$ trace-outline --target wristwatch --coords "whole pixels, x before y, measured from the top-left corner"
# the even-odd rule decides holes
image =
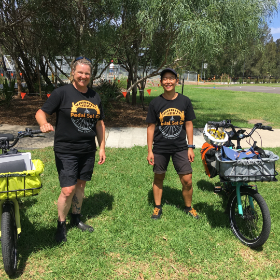
[[[195,145],[188,145],[188,149],[189,148],[195,149]]]

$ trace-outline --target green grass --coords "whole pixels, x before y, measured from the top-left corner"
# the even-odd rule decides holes
[[[193,85],[185,85],[184,88],[183,94],[187,96],[191,99],[195,112],[197,118],[194,122],[194,126],[198,128],[204,127],[207,121],[219,121],[227,119],[231,119],[234,125],[246,128],[254,127],[253,125],[248,123],[249,120],[261,120],[269,123],[274,128],[280,128],[280,116],[279,112],[280,104],[280,94],[273,94],[258,92],[232,91],[228,90],[223,90],[207,89]],[[150,97],[145,88],[145,103],[148,104],[155,97],[163,93],[163,89],[160,87],[148,87],[152,90]],[[181,93],[182,88],[181,86],[177,86],[175,90]]]
[[[96,164],[92,180],[87,184],[83,209],[83,219],[96,229],[93,233],[83,233],[76,229],[69,229],[67,242],[63,245],[57,245],[54,240],[57,216],[56,203],[60,189],[55,167],[52,148],[31,151],[33,158],[41,158],[45,164],[45,170],[42,177],[43,188],[40,194],[35,197],[21,199],[20,205],[22,228],[22,235],[18,242],[19,266],[16,278],[25,279],[142,279],[141,275],[146,279],[203,279],[207,278],[230,279],[275,279],[280,277],[280,216],[279,212],[280,190],[280,182],[258,183],[258,189],[268,204],[271,213],[272,225],[270,237],[263,247],[256,250],[251,250],[240,243],[231,232],[228,219],[224,212],[226,203],[223,197],[213,193],[213,187],[219,181],[217,177],[210,179],[204,174],[199,151],[195,149],[196,159],[193,165],[193,205],[202,217],[199,221],[186,216],[182,210],[184,206],[181,194],[181,186],[177,175],[171,163],[164,182],[163,201],[163,215],[161,220],[155,221],[150,219],[153,209],[153,198],[151,185],[153,180],[152,167],[146,163],[147,147],[136,147],[129,149],[107,149],[107,161],[102,167]],[[2,262],[0,262],[0,279],[7,279]],[[270,149],[279,155],[280,148]],[[277,169],[280,173],[280,166],[277,162]]]

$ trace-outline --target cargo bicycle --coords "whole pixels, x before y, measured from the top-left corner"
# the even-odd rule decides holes
[[[214,193],[224,192],[228,197],[227,210],[229,216],[230,226],[233,233],[242,243],[252,248],[256,248],[263,245],[267,240],[269,236],[271,227],[271,221],[269,209],[266,202],[259,193],[256,185],[251,184],[251,182],[262,181],[277,181],[276,176],[278,174],[275,170],[275,162],[280,158],[270,151],[258,148],[255,140],[253,144],[248,150],[242,150],[241,144],[241,140],[250,137],[252,138],[252,134],[258,129],[273,131],[271,126],[264,126],[260,123],[255,124],[252,130],[248,133],[244,130],[232,125],[230,120],[217,122],[210,121],[205,126],[203,134],[206,141],[201,150],[201,154],[206,173],[211,178],[219,175],[221,186],[215,186]],[[233,144],[232,140],[237,141],[237,146]]]
[[[38,130],[33,130],[26,128],[25,131],[18,132],[18,135],[14,138],[13,134],[0,134],[0,146],[2,153],[0,156],[0,234],[3,260],[5,272],[10,276],[16,273],[17,265],[17,260],[18,256],[17,251],[17,241],[21,233],[21,229],[19,207],[18,198],[37,195],[42,187],[40,175],[43,171],[44,167],[43,163],[39,160],[31,160],[31,156],[30,153],[19,153],[17,149],[13,148],[21,138],[28,137],[34,137],[42,131]],[[9,141],[13,141],[11,145]]]

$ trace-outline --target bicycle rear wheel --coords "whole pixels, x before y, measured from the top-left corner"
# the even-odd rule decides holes
[[[16,226],[14,213],[13,208],[13,206],[7,203],[4,207],[2,215],[1,228],[1,236],[2,254],[4,266],[5,272],[6,270],[7,275],[11,276],[16,273],[17,263],[17,252],[16,248],[17,238],[17,230]]]
[[[271,220],[269,210],[267,205],[265,201],[260,194],[256,191],[250,188],[246,187],[241,187],[240,191],[241,197],[241,201],[243,212],[243,216],[239,214],[237,201],[237,197],[236,192],[232,193],[229,199],[228,204],[230,224],[232,231],[239,240],[244,244],[252,248],[258,247],[264,244],[267,240],[269,236],[271,227]],[[251,197],[253,202],[254,208],[252,208],[249,201],[249,197]]]

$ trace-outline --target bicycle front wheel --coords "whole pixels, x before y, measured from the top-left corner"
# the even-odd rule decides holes
[[[17,264],[17,252],[16,248],[17,236],[17,230],[14,215],[13,209],[12,205],[5,205],[3,211],[2,215],[1,228],[1,236],[2,254],[4,266],[4,268],[8,276],[12,276],[16,272]]]
[[[230,224],[232,231],[239,240],[244,244],[252,248],[256,248],[264,244],[267,240],[269,236],[271,227],[271,220],[269,210],[267,205],[265,201],[261,195],[256,191],[250,188],[246,187],[241,187],[240,191],[241,197],[241,202],[243,211],[243,215],[240,215],[238,209],[237,197],[236,192],[232,193],[229,199],[228,204]],[[250,197],[252,200],[252,204],[250,204]]]

